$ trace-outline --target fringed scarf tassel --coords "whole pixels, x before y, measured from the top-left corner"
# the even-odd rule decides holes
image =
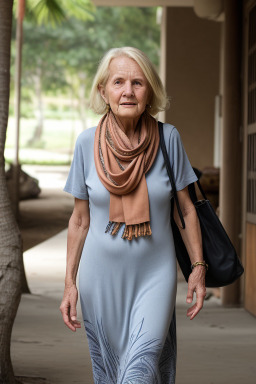
[[[132,240],[134,236],[135,238],[139,237],[148,236],[152,235],[151,227],[150,226],[150,222],[146,222],[144,223],[132,225],[125,225],[124,232],[123,230],[122,238],[125,239]],[[110,221],[109,222],[106,228],[105,233],[111,232],[109,233],[112,235],[116,235],[120,229],[123,223],[119,223]]]

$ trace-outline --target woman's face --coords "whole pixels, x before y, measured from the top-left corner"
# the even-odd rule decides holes
[[[149,101],[151,94],[149,84],[142,70],[135,60],[125,56],[121,56],[111,60],[109,67],[109,77],[105,87],[101,85],[99,88],[101,95],[106,103],[109,104],[114,114],[120,119],[124,126],[132,124],[137,124],[137,122],[144,111]]]

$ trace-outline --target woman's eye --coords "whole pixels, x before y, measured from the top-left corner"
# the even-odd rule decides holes
[[[137,81],[135,81],[135,85],[141,85],[141,82]]]
[[[121,81],[117,80],[113,83],[116,84],[117,84],[117,85],[121,83],[119,82]]]

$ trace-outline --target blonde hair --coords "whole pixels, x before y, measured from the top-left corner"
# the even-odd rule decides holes
[[[119,48],[114,48],[109,50],[103,57],[98,67],[93,83],[90,96],[90,108],[95,112],[99,114],[106,114],[108,107],[101,95],[98,87],[101,85],[105,86],[109,76],[109,67],[111,60],[117,57],[125,56],[135,60],[142,70],[152,90],[152,94],[150,104],[151,108],[147,108],[149,113],[154,116],[159,112],[165,110],[169,105],[169,101],[165,90],[161,80],[149,58],[139,49],[132,47],[123,47]]]

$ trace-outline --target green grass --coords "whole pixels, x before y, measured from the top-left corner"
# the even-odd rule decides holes
[[[71,164],[70,161],[53,160],[49,160],[45,159],[45,160],[27,159],[24,158],[20,160],[20,164],[23,165],[37,165],[56,166],[68,166]],[[5,160],[7,164],[12,164],[12,160],[7,158]]]
[[[29,142],[33,136],[34,131],[37,123],[36,119],[32,118],[21,118],[20,125],[20,163],[23,164],[59,165],[70,165],[70,156],[73,152],[76,139],[78,135],[82,132],[83,128],[80,120],[76,119],[45,119],[43,133],[40,141],[31,145]],[[5,156],[8,163],[12,163],[13,150],[15,143],[15,118],[10,115],[8,123],[6,146],[6,152]],[[87,127],[98,125],[97,124],[100,118],[101,117],[90,114],[88,116]]]
[[[43,134],[39,144],[41,144],[36,147],[49,150],[56,150],[69,151],[74,148],[74,142],[77,136],[83,129],[80,120],[64,119],[63,120],[57,119],[44,119],[44,125]],[[37,123],[36,119],[30,118],[21,118],[20,125],[20,148],[30,148],[29,141],[33,136]],[[7,132],[6,148],[13,148],[15,135],[15,119],[11,116],[9,120]],[[99,120],[99,116],[92,116],[87,123],[88,127],[96,125]]]
[[[42,144],[38,147],[40,148],[50,150],[63,150],[63,151],[72,149],[74,145],[74,139],[72,142],[72,136],[75,138],[82,130],[82,128],[78,121],[66,120],[45,120],[43,134],[41,140],[40,140]],[[33,136],[34,131],[36,127],[36,119],[26,119],[22,118],[20,124],[20,148],[29,148],[28,142]],[[15,130],[15,122],[13,118],[10,118],[7,133],[6,148],[12,148],[14,144]]]

